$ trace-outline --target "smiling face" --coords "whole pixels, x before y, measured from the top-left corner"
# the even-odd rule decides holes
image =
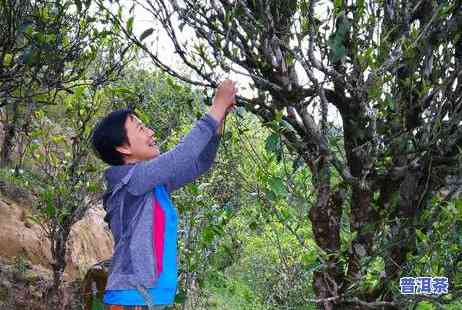
[[[129,144],[125,144],[121,146],[116,147],[117,151],[124,155],[124,160],[125,164],[137,162],[139,161],[152,159],[156,157],[160,154],[160,150],[156,144],[153,136],[154,132],[143,124],[135,115],[129,115],[125,122],[125,128]]]

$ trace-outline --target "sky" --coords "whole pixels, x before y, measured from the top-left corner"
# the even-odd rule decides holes
[[[155,29],[153,34],[145,40],[150,46],[153,52],[156,52],[160,60],[167,65],[181,72],[190,72],[191,76],[200,79],[191,70],[183,64],[181,59],[178,55],[174,53],[174,47],[169,38],[161,26],[155,23],[153,18],[150,13],[137,4],[134,10],[134,33],[139,37],[144,30],[151,28]],[[252,97],[255,95],[248,86],[251,82],[249,77],[230,72],[227,77],[239,82],[238,83],[239,93],[246,97]],[[182,32],[177,33],[179,40],[192,40],[195,36],[193,31],[187,27],[184,27]],[[336,124],[341,126],[341,120],[337,110],[330,106],[328,113],[328,118]],[[307,83],[308,79],[300,64],[296,64],[296,70],[301,84]],[[140,59],[143,66],[155,68],[150,58]],[[128,8],[132,5],[132,0],[122,0],[121,3],[127,8],[126,12],[128,15]],[[320,15],[325,14],[326,9],[321,0],[321,6],[317,11],[321,12]],[[313,113],[316,120],[319,120],[318,113]],[[322,79],[322,75],[317,74],[318,79]]]

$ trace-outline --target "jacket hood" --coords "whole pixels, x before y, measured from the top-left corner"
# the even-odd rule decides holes
[[[125,164],[127,165],[111,166],[106,169],[105,173],[104,174],[106,182],[106,186],[107,188],[106,192],[103,196],[103,205],[106,210],[106,202],[107,200],[110,196],[114,188],[127,174],[130,169],[135,164]]]
[[[125,164],[127,165],[112,166],[106,169],[105,174],[105,178],[107,186],[107,191],[111,193],[116,184],[120,182],[134,164]]]

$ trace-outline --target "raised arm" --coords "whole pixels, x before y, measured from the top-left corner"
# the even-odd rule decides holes
[[[208,114],[201,118],[179,144],[173,149],[150,160],[137,163],[129,184],[128,190],[135,195],[140,195],[148,191],[152,190],[155,185],[160,184],[165,184],[171,191],[188,182],[191,181],[206,170],[211,164],[215,155],[217,146],[216,135],[220,124],[224,118],[227,110],[234,104],[235,89],[233,81],[225,80],[217,90],[214,100]]]
[[[133,195],[139,195],[144,193],[153,189],[155,185],[162,184],[171,184],[175,178],[181,178],[190,168],[192,163],[196,161],[216,131],[218,124],[208,113],[199,120],[184,139],[171,150],[156,157],[150,160],[137,163],[130,181],[128,189]]]
[[[181,171],[175,174],[175,177],[170,180],[167,184],[166,183],[168,192],[172,192],[197,178],[207,171],[212,165],[216,156],[220,138],[215,133],[211,138],[206,146],[203,150],[199,157],[189,163],[189,166]]]

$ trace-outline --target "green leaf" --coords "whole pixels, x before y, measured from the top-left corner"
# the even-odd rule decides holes
[[[190,189],[192,194],[196,196],[197,195],[199,195],[199,192],[198,185],[194,183],[190,185],[189,189]]]
[[[305,265],[310,265],[316,262],[317,257],[316,256],[316,252],[314,251],[309,251],[311,252],[306,252],[306,253],[302,255],[301,260]]]
[[[433,310],[437,308],[430,303],[431,302],[426,301],[422,301],[418,303],[416,309],[419,310]]]
[[[339,0],[335,0],[334,3],[334,8],[337,12],[341,10],[343,7],[343,1]]]
[[[334,46],[332,62],[336,62],[340,60],[344,57],[346,53],[346,49],[345,48],[342,44],[339,44]]]
[[[334,34],[331,35],[328,41],[328,45],[331,50],[330,54],[332,62],[337,62],[343,58],[346,54],[346,49],[344,45],[344,41],[347,34],[351,27],[351,23],[347,19],[343,19],[343,20],[338,26]]]
[[[10,53],[6,53],[3,60],[3,64],[6,66],[8,66],[12,63],[13,57],[14,56]]]
[[[336,62],[342,59],[346,52],[346,50],[342,43],[342,39],[339,35],[334,35],[329,38],[328,42],[328,46],[329,46],[331,50],[330,57],[332,62]]]
[[[416,229],[416,234],[419,240],[423,242],[426,242],[428,238],[426,236],[420,229]]]
[[[290,211],[285,208],[283,208],[280,213],[281,213],[282,216],[285,221],[289,220],[291,216]]]
[[[274,192],[272,191],[266,190],[265,193],[266,198],[270,200],[271,201],[276,201],[277,199],[277,198]]]
[[[126,27],[128,32],[131,33],[132,33],[133,30],[134,18],[133,16],[131,17],[127,20]]]
[[[58,144],[65,141],[65,137],[61,135],[55,135],[57,136],[52,136],[51,140],[52,140],[53,143]]]
[[[44,208],[44,211],[43,209],[45,215],[49,218],[50,218],[54,217],[56,213],[56,209],[53,205],[49,204]]]
[[[31,65],[34,63],[36,55],[35,54],[33,50],[29,48],[26,48],[22,56],[23,62],[23,64],[30,65]]]
[[[303,34],[308,33],[310,29],[310,25],[308,19],[302,19],[301,24],[301,33]]]
[[[265,148],[268,152],[272,153],[276,153],[278,151],[279,147],[279,143],[280,143],[279,139],[279,135],[276,133],[272,133],[272,134],[268,136],[265,142]]]
[[[269,180],[270,187],[273,192],[277,195],[279,196],[281,195],[285,195],[286,193],[286,188],[284,183],[282,179],[278,177],[274,177]]]
[[[213,228],[209,226],[210,227],[206,227],[203,232],[203,240],[205,244],[210,244],[213,240],[215,236],[215,232]]]
[[[146,29],[141,35],[139,40],[142,41],[153,33],[154,29],[152,28],[148,28],[150,29]]]
[[[365,8],[364,3],[366,1],[362,0],[358,0],[356,3],[356,10],[361,13],[361,16],[363,11],[364,11],[364,6]]]
[[[270,153],[275,154],[277,162],[280,162],[282,158],[282,154],[283,150],[279,134],[275,133],[273,133],[269,136],[268,136],[265,142],[265,148],[269,154]]]

